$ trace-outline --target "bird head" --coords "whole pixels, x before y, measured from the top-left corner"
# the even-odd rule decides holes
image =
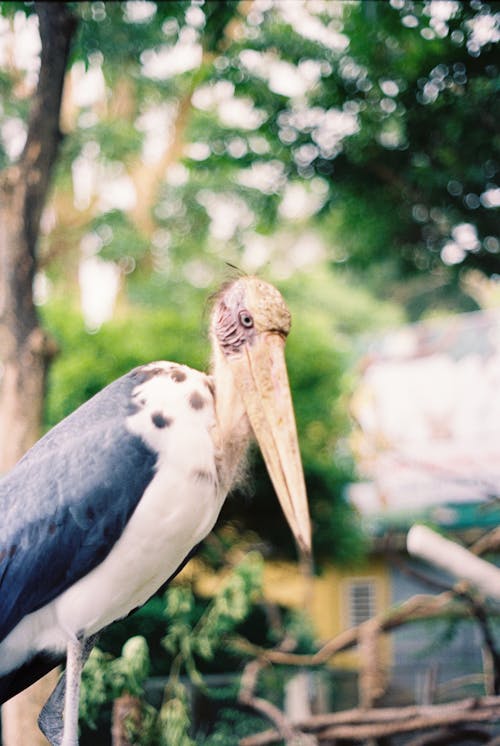
[[[212,316],[212,335],[228,368],[231,372],[252,429],[263,455],[269,475],[286,518],[301,552],[309,556],[311,549],[311,530],[306,491],[284,353],[285,342],[291,327],[291,315],[279,291],[267,282],[255,277],[242,277],[225,286],[218,295]]]

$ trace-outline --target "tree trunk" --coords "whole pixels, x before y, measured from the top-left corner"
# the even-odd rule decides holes
[[[26,144],[19,160],[0,175],[0,473],[7,471],[39,437],[47,369],[55,350],[54,344],[40,326],[34,302],[32,289],[37,263],[36,253],[40,218],[45,203],[51,175],[61,139],[59,120],[64,75],[71,41],[77,23],[65,3],[35,2],[42,45],[39,81],[30,112]],[[36,725],[36,716],[54,684],[53,673],[5,705],[2,714],[4,746],[18,746],[24,742],[34,746],[46,743]]]
[[[140,731],[142,706],[140,699],[127,693],[126,693],[114,700],[113,704],[112,725],[112,746],[133,746]]]

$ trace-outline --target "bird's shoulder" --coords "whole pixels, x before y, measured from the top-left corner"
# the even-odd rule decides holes
[[[214,415],[214,396],[211,378],[205,374],[187,366],[167,361],[156,361],[133,369],[108,385],[45,434],[0,481],[0,507],[6,520],[0,525],[11,534],[18,523],[23,526],[52,513],[62,504],[83,504],[95,485],[109,485],[111,478],[116,486],[120,486],[120,477],[127,482],[132,468],[135,474],[142,469],[147,480],[174,424],[182,425],[194,415],[197,428],[202,418],[210,428]],[[0,526],[0,541],[3,532]]]
[[[127,427],[128,431],[141,437],[154,451],[161,453],[167,447],[171,448],[174,435],[176,440],[196,437],[196,433],[205,433],[213,427],[215,418],[214,399],[214,388],[212,379],[204,373],[184,365],[162,361],[143,366],[134,372],[139,381],[132,391]]]

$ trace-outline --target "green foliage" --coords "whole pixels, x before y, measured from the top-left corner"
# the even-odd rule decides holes
[[[90,227],[97,235],[103,243],[100,253],[101,258],[110,261],[117,261],[128,271],[132,270],[136,261],[140,260],[149,253],[149,244],[123,212],[115,209],[101,214],[94,219]]]
[[[360,129],[345,140],[340,153],[329,160],[320,153],[311,165],[330,180],[333,212],[338,221],[336,235],[346,247],[350,264],[363,268],[390,255],[402,272],[444,270],[440,257],[441,248],[449,241],[454,226],[463,221],[476,224],[481,245],[465,254],[458,266],[477,266],[488,273],[498,266],[497,257],[492,256],[484,239],[494,231],[494,211],[479,197],[493,180],[493,163],[498,161],[500,142],[491,129],[490,113],[498,118],[498,73],[495,43],[485,43],[480,48],[471,38],[475,22],[494,9],[482,2],[457,4],[447,23],[436,26],[427,4],[406,2],[349,4],[343,15],[343,32],[349,39],[348,51],[337,60],[314,94],[314,100],[326,110],[333,106],[356,112]]]
[[[87,727],[94,731],[98,726],[98,720],[99,712],[103,705],[108,702],[110,694],[108,669],[107,665],[109,662],[108,657],[98,648],[94,648],[91,653],[82,673],[80,700],[80,717]]]
[[[111,668],[113,680],[114,693],[117,695],[125,691],[133,695],[138,696],[141,694],[144,682],[148,675],[150,666],[148,646],[146,640],[141,636],[136,636],[128,640],[123,648],[121,658],[114,662]]]
[[[160,746],[195,746],[195,742],[190,738],[189,733],[191,722],[190,711],[187,688],[177,680],[174,682],[170,682],[168,688],[165,701],[161,709],[159,717],[159,742]]]
[[[431,303],[464,309],[459,270],[476,266],[489,275],[498,273],[498,242],[495,210],[483,195],[496,184],[500,144],[498,133],[498,64],[494,34],[487,40],[476,33],[478,24],[495,26],[498,2],[449,3],[449,18],[440,20],[432,4],[409,1],[332,3],[306,9],[319,30],[316,36],[292,21],[287,1],[264,8],[244,8],[233,1],[196,3],[183,0],[143,3],[141,12],[131,4],[91,2],[69,3],[79,21],[72,59],[101,69],[107,85],[106,99],[100,107],[82,106],[83,117],[65,138],[57,184],[66,192],[71,165],[87,143],[97,147],[99,164],[138,162],[145,137],[138,119],[160,105],[193,101],[181,133],[183,142],[207,145],[206,158],[183,158],[189,176],[180,183],[165,183],[152,210],[158,227],[169,233],[165,244],[152,250],[138,235],[135,252],[133,232],[120,230],[102,253],[109,258],[134,257],[137,268],[128,275],[128,285],[141,284],[145,274],[168,271],[171,279],[193,278],[191,261],[210,275],[222,256],[237,263],[246,257],[249,236],[273,234],[285,221],[279,207],[290,180],[310,184],[316,176],[328,187],[326,197],[311,221],[328,239],[329,260],[346,263],[383,295],[394,281],[415,273],[441,280]],[[206,196],[223,194],[248,208],[248,215],[226,239],[214,239]],[[26,121],[30,101],[19,84],[20,73],[6,69],[0,79],[3,105],[0,122]],[[186,38],[201,44],[201,64],[183,72],[151,73],[146,64],[170,52]],[[215,100],[201,105],[195,96],[202,88],[215,92],[218,85],[234,87],[234,104],[246,102],[260,115],[256,121],[226,121]],[[284,95],[271,73],[275,63],[285,64],[281,78],[307,72],[316,81],[301,95]],[[279,166],[282,175],[267,187],[250,187],[242,182],[241,175],[264,164]],[[474,247],[443,254],[443,249],[453,242],[456,225],[466,222],[475,225],[479,239]],[[34,13],[32,3],[0,3],[0,13],[10,20]],[[127,87],[125,113],[114,114],[113,94]],[[0,135],[0,165],[10,161]],[[413,314],[421,313],[424,303],[413,303]],[[68,252],[75,235],[67,235]]]
[[[393,281],[416,273],[439,281],[439,291],[413,304],[412,314],[421,313],[426,301],[443,308],[465,309],[459,271],[466,267],[478,267],[487,274],[498,273],[498,246],[495,210],[484,195],[496,185],[500,143],[494,121],[499,119],[498,64],[495,41],[475,41],[474,26],[489,19],[494,26],[497,5],[482,2],[450,4],[450,18],[440,23],[429,4],[406,1],[388,3],[362,2],[340,5],[332,2],[321,21],[345,37],[345,47],[336,49],[305,37],[285,20],[279,3],[261,13],[260,20],[249,19],[240,40],[232,44],[211,74],[212,83],[234,84],[236,97],[247,97],[262,114],[262,123],[251,130],[227,126],[213,109],[193,110],[188,132],[190,139],[207,144],[210,153],[202,163],[189,161],[190,182],[180,189],[187,204],[193,186],[215,192],[230,178],[237,182],[243,169],[271,161],[283,166],[283,178],[267,192],[233,186],[232,192],[241,195],[254,214],[251,228],[263,234],[276,229],[281,198],[292,177],[307,181],[319,176],[328,186],[328,195],[315,222],[326,236],[335,237],[330,244],[330,260],[346,263],[383,295]],[[262,68],[255,72],[242,64],[242,53],[268,54],[268,65],[275,61],[288,62],[297,70],[303,62],[318,64],[322,71],[317,83],[302,100],[274,92]],[[473,248],[445,250],[455,242],[454,229],[463,222],[475,225],[479,239]],[[244,237],[236,232],[226,247],[227,256],[241,253]],[[199,223],[194,226],[193,247],[209,240],[207,226]],[[347,135],[336,134],[348,118],[352,127]],[[252,141],[258,136],[265,148],[253,153]],[[325,123],[330,115],[333,119],[330,134]],[[180,223],[185,234],[189,215]],[[183,251],[190,251],[190,240],[183,244]]]
[[[80,313],[65,300],[45,305],[42,310],[45,324],[54,336],[60,347],[60,353],[52,366],[46,402],[45,422],[47,427],[52,426],[113,380],[138,365],[157,360],[168,359],[188,364],[200,368],[206,367],[207,355],[200,316],[186,308],[182,314],[173,310],[137,307],[102,327],[96,334],[90,334],[86,331]]]
[[[201,735],[197,740],[197,746],[232,746],[245,736],[249,736],[264,730],[268,727],[268,721],[262,717],[255,716],[242,711],[230,705],[225,705],[220,712],[213,732],[205,736]]]
[[[261,595],[263,560],[257,552],[250,552],[231,572],[220,588],[201,610],[190,587],[183,585],[174,585],[165,592],[162,626],[168,630],[162,642],[174,661],[162,675],[169,674],[162,706],[156,714],[147,704],[143,706],[144,719],[140,733],[136,734],[134,742],[143,746],[191,746],[191,704],[186,683],[181,677],[185,671],[194,687],[204,688],[204,682],[198,668],[198,661],[210,661],[227,645],[227,637],[237,629],[247,617],[253,605]],[[134,636],[126,642],[119,657],[115,658],[97,648],[93,650],[83,673],[80,714],[87,727],[92,729],[97,726],[103,707],[124,693],[143,698],[145,681],[150,672],[150,652],[144,636]]]
[[[143,693],[144,683],[149,674],[150,665],[148,644],[143,636],[136,636],[127,640],[124,646],[120,657],[113,659],[98,648],[94,648],[83,671],[82,678],[82,690],[80,700],[80,716],[87,726],[93,730],[97,727],[99,713],[104,704],[113,700],[125,693],[140,697]]]
[[[174,671],[177,676],[181,666],[185,668],[191,679],[197,686],[201,684],[194,659],[198,657],[206,661],[212,660],[217,650],[223,646],[225,636],[245,619],[262,586],[262,556],[255,552],[250,552],[234,569],[222,587],[213,597],[201,616],[193,626],[193,614],[195,603],[192,588],[185,586],[174,586],[166,592],[166,615],[168,622],[168,632],[162,643],[169,652],[177,655]]]
[[[317,642],[315,630],[312,625],[312,621],[307,612],[303,609],[292,609],[285,612],[283,620],[283,626],[286,633],[296,642],[295,652],[303,654],[309,654],[317,651]],[[275,643],[279,643],[278,638]]]

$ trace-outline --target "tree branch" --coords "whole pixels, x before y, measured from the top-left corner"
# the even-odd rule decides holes
[[[482,555],[490,551],[497,551],[500,547],[500,527],[498,527],[488,532],[475,542],[469,549],[474,555]]]
[[[455,576],[470,583],[488,596],[500,601],[500,570],[490,563],[481,559],[462,546],[441,536],[424,525],[414,525],[407,534],[407,547],[410,554],[421,558]]]
[[[430,618],[453,615],[470,616],[469,610],[463,599],[457,600],[454,591],[449,591],[436,596],[432,596],[423,594],[414,596],[398,606],[373,618],[372,622],[378,626],[381,632],[387,632],[403,624]],[[314,654],[300,654],[274,649],[269,650],[252,644],[243,638],[231,638],[230,643],[238,652],[248,655],[262,657],[270,663],[276,664],[306,666],[319,666],[325,664],[335,655],[358,644],[362,624],[343,632],[328,641]]]
[[[438,705],[379,708],[369,709],[357,708],[336,713],[314,716],[297,724],[299,728],[315,734],[319,743],[336,739],[350,739],[361,741],[370,738],[375,738],[446,726],[468,725],[472,723],[489,722],[498,722],[500,718],[500,697],[485,697],[480,699],[468,698],[460,701]],[[245,738],[240,741],[240,746],[264,746],[279,742],[280,736],[277,730],[272,729]]]
[[[282,711],[272,703],[265,699],[255,696],[255,691],[260,673],[269,663],[263,656],[251,661],[245,666],[241,679],[238,700],[241,704],[252,708],[270,720],[275,726],[279,735],[279,740],[283,739],[287,746],[316,746],[317,741],[314,736],[306,735],[297,730]],[[284,652],[294,647],[296,643],[292,638],[288,637],[281,642],[278,649]]]

